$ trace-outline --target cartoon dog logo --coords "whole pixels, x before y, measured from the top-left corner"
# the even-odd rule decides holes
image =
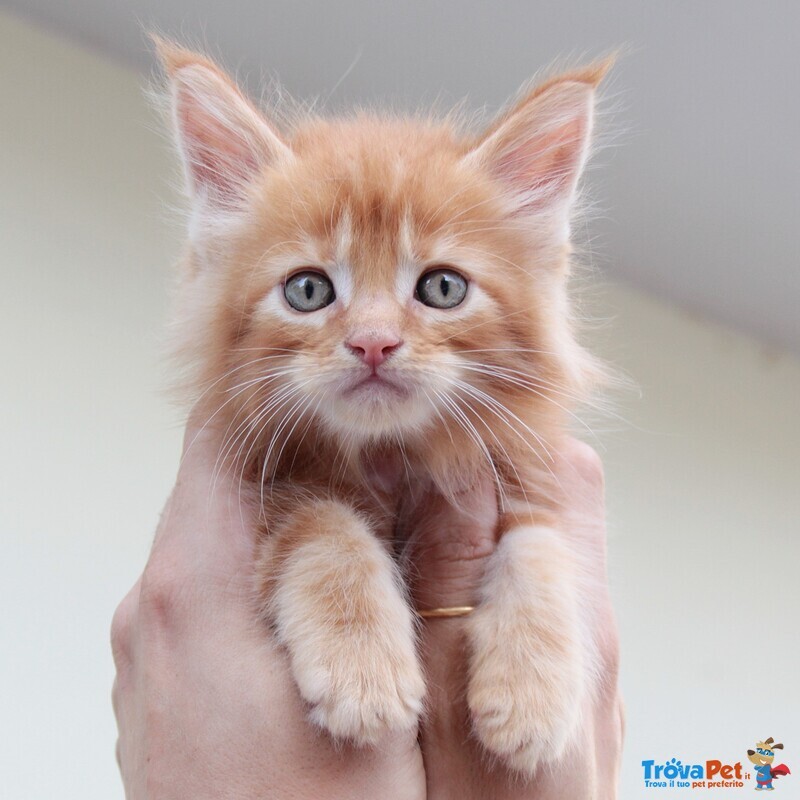
[[[774,743],[774,739],[770,737],[764,741],[756,743],[756,750],[747,750],[748,759],[755,765],[756,779],[757,783],[756,790],[773,790],[773,779],[790,774],[789,768],[784,764],[772,766],[776,750],[783,750],[785,746],[781,743]]]

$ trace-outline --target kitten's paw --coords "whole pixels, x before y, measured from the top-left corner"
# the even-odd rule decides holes
[[[582,697],[581,681],[573,664],[561,663],[544,653],[538,654],[532,649],[538,647],[535,642],[521,643],[523,647],[506,644],[483,653],[474,662],[468,690],[468,702],[476,735],[488,752],[500,757],[507,766],[526,775],[532,775],[541,764],[561,758],[575,735],[578,727]]]
[[[492,559],[484,582],[482,603],[468,622],[472,654],[467,698],[475,733],[487,750],[500,757],[507,766],[530,777],[542,763],[559,760],[577,736],[591,674],[588,644],[582,634],[576,600],[578,594],[571,555],[557,531],[533,526],[516,528],[503,536]]]
[[[353,512],[333,505],[321,509],[333,520],[327,534],[301,544],[283,566],[270,607],[278,637],[289,652],[292,671],[302,697],[311,705],[311,719],[336,737],[361,745],[376,743],[388,732],[414,731],[421,711],[425,687],[417,656],[414,619],[402,591],[399,575],[388,553]]]
[[[336,738],[346,739],[358,745],[373,745],[389,733],[415,730],[422,709],[425,686],[412,641],[398,648],[396,643],[374,635],[346,648],[336,648],[336,652],[324,655],[312,664],[295,664],[295,676],[302,694],[312,707],[309,718]]]

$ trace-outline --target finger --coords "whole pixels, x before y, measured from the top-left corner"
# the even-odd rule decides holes
[[[488,480],[450,502],[439,496],[429,496],[416,508],[411,544],[415,568],[412,578],[413,596],[418,610],[458,606],[473,606],[477,604],[479,588],[487,562],[495,548],[498,524],[498,508],[494,485]],[[428,690],[428,710],[422,730],[423,755],[430,784],[452,786],[454,797],[463,781],[469,783],[473,766],[482,764],[481,756],[469,741],[470,723],[465,698],[467,678],[467,628],[469,616],[423,619],[420,646],[426,670]]]
[[[173,546],[179,551],[191,543],[198,557],[218,551],[237,558],[246,552],[251,554],[254,533],[255,501],[253,487],[239,470],[234,469],[226,455],[232,431],[231,424],[204,403],[193,409],[186,426],[182,456],[174,488],[162,514],[154,545],[154,552]]]
[[[232,473],[223,462],[226,450],[225,445],[231,432],[231,424],[222,419],[218,410],[209,409],[208,404],[198,404],[191,411],[184,433],[182,452],[175,489],[192,498],[202,495],[207,498],[218,489],[224,489],[232,477]]]
[[[566,438],[554,456],[554,469],[564,494],[565,507],[575,514],[594,517],[602,516],[604,512],[604,478],[602,462],[596,451],[586,443],[574,438]]]
[[[574,439],[566,442],[560,451],[557,460],[562,486],[569,496],[565,503],[569,511],[565,530],[575,543],[576,552],[581,553],[583,566],[589,579],[585,584],[587,617],[591,622],[597,648],[598,666],[603,696],[613,704],[616,700],[619,659],[619,636],[610,596],[607,574],[607,550],[603,470],[601,460],[595,451],[584,443]],[[606,716],[610,719],[614,719],[618,712],[615,706]]]
[[[563,510],[563,519],[559,527],[573,543],[575,551],[583,556],[583,560],[593,577],[605,586],[606,580],[606,546],[605,489],[602,463],[596,451],[588,445],[576,439],[566,439],[555,454],[553,469],[556,474],[562,494],[560,505]]]
[[[182,451],[182,463],[193,454],[197,454],[201,456],[218,447],[224,437],[224,433],[229,422],[222,414],[222,407],[213,407],[207,402],[199,402],[191,409],[184,432]]]
[[[493,484],[487,480],[451,500],[434,493],[429,493],[415,509],[409,524],[411,530],[409,548],[414,568],[411,577],[412,591],[418,610],[446,607],[474,605],[486,560],[495,548],[498,517],[497,503]]]

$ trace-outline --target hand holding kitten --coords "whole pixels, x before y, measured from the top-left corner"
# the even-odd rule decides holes
[[[251,603],[256,525],[247,503],[240,505],[238,480],[220,474],[213,494],[209,494],[220,438],[213,426],[199,432],[196,420],[186,434],[187,447],[174,492],[167,505],[145,573],[117,610],[112,635],[117,672],[113,699],[119,727],[118,759],[129,800],[191,797],[195,800],[229,797],[363,798],[461,800],[553,800],[612,797],[621,738],[616,678],[617,647],[605,580],[602,475],[595,455],[576,442],[557,462],[557,473],[570,496],[573,515],[582,519],[583,543],[596,557],[595,594],[582,600],[594,610],[593,625],[607,636],[601,665],[603,691],[583,715],[585,722],[579,748],[525,786],[499,765],[491,765],[470,735],[469,716],[465,702],[464,619],[430,620],[422,626],[421,649],[429,693],[419,743],[413,734],[390,736],[373,748],[359,749],[332,741],[309,724],[284,654],[256,624]],[[417,578],[412,591],[418,607],[461,605],[472,597],[495,545],[496,506],[490,485],[483,494],[472,493],[457,512],[436,498],[425,498],[410,514],[407,524],[417,531],[412,545]]]

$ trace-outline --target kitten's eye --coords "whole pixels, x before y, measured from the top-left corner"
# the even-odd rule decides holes
[[[331,304],[336,299],[333,285],[329,278],[318,272],[306,271],[294,275],[285,282],[284,289],[284,296],[291,307],[302,312],[310,312],[318,310]]]
[[[416,296],[419,301],[430,307],[443,309],[452,308],[463,302],[467,291],[468,282],[462,275],[450,269],[438,268],[425,273],[420,279],[416,288]]]

